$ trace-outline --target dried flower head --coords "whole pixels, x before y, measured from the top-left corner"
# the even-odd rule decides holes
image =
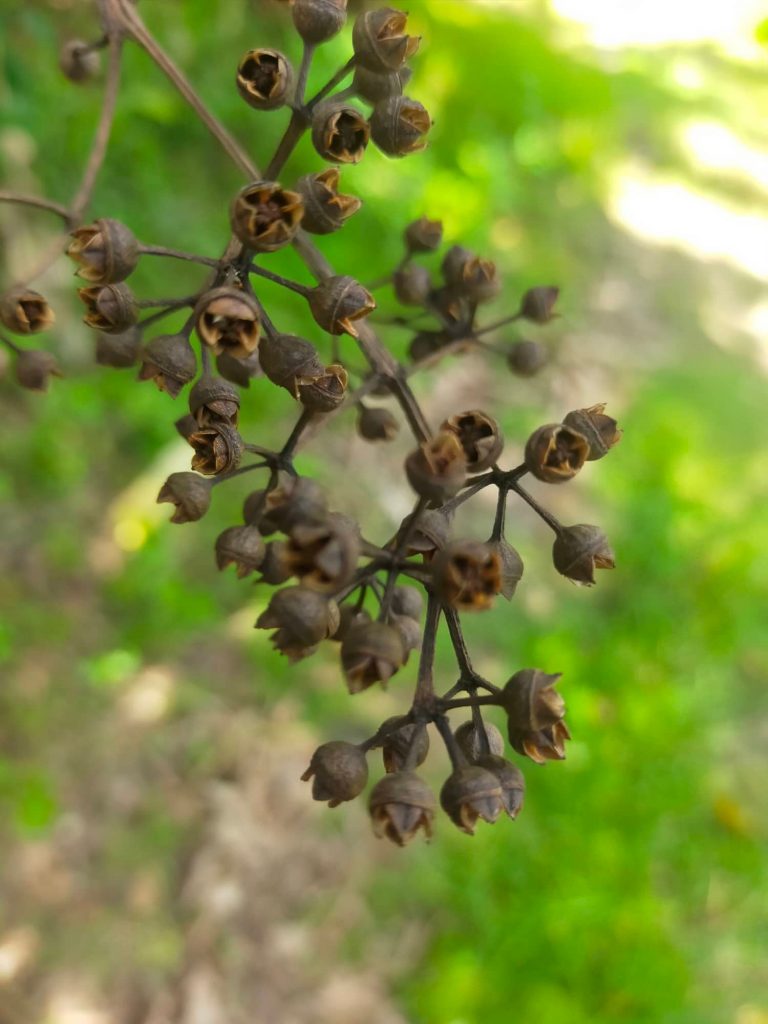
[[[480,410],[472,410],[457,414],[444,421],[440,429],[455,434],[460,443],[466,459],[468,473],[473,474],[484,471],[496,463],[504,447],[504,439],[498,424],[495,420]]]
[[[206,291],[199,299],[194,309],[195,328],[200,339],[218,355],[224,353],[239,359],[245,359],[255,351],[259,343],[260,333],[260,324],[258,306],[250,295],[236,288],[222,286]]]
[[[247,248],[256,252],[273,252],[287,245],[294,237],[301,223],[304,211],[303,198],[298,192],[287,190],[275,182],[259,181],[250,184],[241,189],[232,202],[230,213],[230,223],[234,234]]]
[[[313,113],[312,124],[312,142],[319,155],[332,163],[357,164],[362,158],[369,141],[371,130],[366,119],[356,108],[344,103],[330,101],[318,105]]]
[[[589,452],[589,444],[585,437],[571,427],[560,424],[548,424],[537,429],[528,439],[525,449],[525,466],[538,479],[548,483],[561,483],[573,478],[583,466]]]
[[[283,53],[273,49],[260,48],[247,51],[238,65],[236,79],[237,90],[249,105],[258,110],[273,110],[281,107],[289,100],[293,84],[293,73],[291,65]]]
[[[37,292],[23,286],[9,290],[0,296],[0,321],[9,330],[18,334],[27,335],[47,330],[55,321],[55,316],[44,297]]]

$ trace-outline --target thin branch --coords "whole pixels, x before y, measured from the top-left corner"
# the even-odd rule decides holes
[[[56,215],[65,221],[68,225],[72,223],[70,210],[66,207],[54,201],[41,197],[27,195],[6,190],[0,190],[0,202],[12,203],[41,209]]]

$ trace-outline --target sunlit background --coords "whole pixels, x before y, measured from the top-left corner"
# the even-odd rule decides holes
[[[507,284],[487,319],[513,309],[527,286],[559,283],[562,318],[533,334],[499,331],[498,344],[533,335],[549,346],[550,365],[532,382],[511,375],[501,359],[453,358],[416,386],[433,422],[457,408],[482,407],[503,421],[511,466],[531,429],[581,405],[605,402],[626,431],[620,446],[565,488],[535,490],[566,521],[601,523],[617,551],[617,570],[584,591],[553,573],[546,527],[513,505],[507,533],[527,564],[515,601],[467,623],[479,671],[500,683],[523,665],[561,672],[573,738],[566,763],[524,767],[529,791],[521,818],[463,836],[441,819],[434,842],[396,851],[371,837],[363,801],[330,811],[313,803],[300,776],[315,745],[329,738],[361,739],[408,701],[412,664],[383,692],[348,698],[333,650],[290,668],[252,626],[267,596],[213,567],[212,540],[238,517],[247,485],[221,488],[205,521],[178,529],[154,498],[167,473],[187,467],[188,450],[172,430],[184,407],[128,373],[99,369],[73,303],[71,268],[57,264],[42,282],[60,313],[54,343],[68,375],[43,398],[1,379],[0,510],[0,1021],[15,1024],[601,1024],[768,1024],[768,951],[765,766],[768,666],[768,288],[768,26],[764,4],[586,0],[420,0],[407,6],[424,41],[410,89],[436,120],[428,151],[403,162],[371,152],[342,181],[366,203],[356,220],[322,245],[336,266],[374,279],[400,258],[399,226],[421,213],[444,218],[447,236],[495,259]],[[158,73],[131,49],[110,157],[91,211],[123,219],[146,241],[215,254],[227,237],[226,203],[242,182]],[[5,186],[65,199],[74,189],[98,109],[98,87],[76,90],[59,79],[54,56],[62,39],[95,34],[90,5],[79,0],[0,1],[0,176]],[[231,83],[241,51],[264,42],[297,54],[281,5],[262,0],[139,1],[145,18],[222,118],[262,163],[284,125],[280,113],[263,118],[244,108]],[[329,487],[334,505],[361,517],[366,534],[383,538],[412,503],[398,470],[407,442],[372,451],[340,419],[299,461]],[[0,284],[33,262],[51,227],[43,215],[0,208]],[[283,440],[295,415],[289,399],[256,381],[244,402],[245,434],[268,446]],[[170,293],[198,280],[187,269],[153,264],[133,275],[138,294]],[[273,291],[268,298],[284,330],[312,330],[295,304]],[[319,52],[317,85],[348,57],[347,34]],[[482,502],[461,527],[483,538],[494,511]],[[308,145],[288,165],[287,177],[319,167]],[[435,748],[427,775],[437,789],[448,767]],[[299,276],[299,265],[282,253],[275,265]],[[386,339],[402,354],[408,336],[390,331]],[[452,680],[451,657],[441,649],[439,670]]]

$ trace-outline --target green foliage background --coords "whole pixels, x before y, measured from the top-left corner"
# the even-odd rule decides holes
[[[420,213],[444,217],[447,235],[496,258],[508,286],[498,309],[509,309],[529,284],[560,282],[564,317],[546,336],[559,354],[540,382],[485,374],[489,409],[504,421],[511,461],[531,428],[582,402],[608,400],[626,433],[619,449],[552,500],[563,516],[605,524],[617,553],[617,571],[588,592],[553,577],[546,530],[516,510],[509,529],[528,566],[517,599],[468,625],[482,668],[497,679],[529,663],[562,673],[574,739],[566,763],[527,769],[528,801],[521,818],[465,838],[442,823],[432,845],[377,853],[359,879],[368,914],[350,925],[341,954],[353,967],[376,934],[424,928],[419,954],[391,983],[405,1019],[425,1024],[582,1024],[761,1024],[768,1020],[766,805],[768,542],[768,431],[765,372],[738,317],[762,294],[763,283],[731,267],[641,242],[607,215],[611,174],[633,159],[748,211],[764,196],[738,179],[692,167],[679,144],[679,126],[693,116],[723,122],[765,151],[768,138],[753,116],[768,96],[765,76],[705,48],[623,51],[611,61],[568,32],[543,4],[478,4],[422,0],[410,12],[426,38],[410,90],[436,118],[428,152],[398,163],[372,152],[342,180],[366,205],[346,231],[322,244],[334,264],[373,279],[400,256],[399,226]],[[3,422],[0,493],[5,571],[0,580],[0,838],[5,849],[45,839],[77,799],[82,778],[106,763],[98,725],[132,674],[156,662],[173,665],[182,677],[170,715],[175,723],[213,702],[268,711],[293,691],[295,708],[322,737],[363,732],[400,706],[403,690],[350,705],[329,653],[319,669],[289,669],[258,635],[226,640],[224,623],[264,599],[212,570],[211,541],[237,515],[242,493],[223,495],[205,522],[176,531],[151,502],[167,471],[184,467],[184,448],[170,441],[179,406],[127,374],[96,369],[75,309],[67,310],[68,269],[49,275],[62,309],[56,342],[68,375],[43,399],[0,381]],[[227,239],[226,203],[241,181],[144,54],[129,48],[113,143],[91,210],[124,219],[145,240],[215,254]],[[98,89],[62,85],[52,55],[63,37],[91,34],[89,6],[1,2],[1,178],[11,186],[65,199],[75,186],[98,106]],[[147,3],[143,15],[216,111],[262,162],[282,129],[281,115],[255,116],[239,102],[230,80],[242,49],[268,41],[296,52],[277,5],[236,0]],[[150,858],[171,870],[189,835],[150,796],[138,821],[117,826],[97,871],[107,886]],[[363,509],[366,494],[338,466],[371,452],[334,429],[328,447],[313,446],[301,460],[334,488],[334,502]],[[284,435],[294,414],[284,397],[256,384],[250,391],[246,424],[254,440],[269,444]],[[46,226],[43,216],[0,210],[5,256],[23,260]],[[84,921],[75,947],[107,979],[113,958],[106,919],[97,912]],[[176,929],[157,915],[139,956],[160,974],[173,969],[180,942]],[[139,294],[180,290],[195,279],[187,269],[145,262],[133,278]],[[182,769],[195,785],[217,769],[220,753],[199,737],[185,749]],[[310,329],[295,305],[276,292],[269,298],[284,329]],[[347,57],[345,37],[318,54],[317,83]],[[682,88],[672,72],[683,58],[699,72],[699,88]],[[53,926],[47,961],[73,955]],[[296,174],[318,165],[307,145],[289,165]],[[0,925],[17,921],[9,880]],[[304,909],[319,919],[334,893],[325,892]],[[441,376],[438,370],[418,385],[428,402]],[[607,280],[625,285],[612,304],[602,298]],[[149,740],[162,760],[166,739],[160,725]],[[278,255],[275,266],[302,275],[291,255]],[[719,335],[706,315],[713,297],[719,304]],[[363,807],[349,806],[334,815],[363,819]]]

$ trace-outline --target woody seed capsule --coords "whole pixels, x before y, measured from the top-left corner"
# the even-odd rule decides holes
[[[481,410],[472,410],[452,416],[442,424],[441,429],[455,434],[461,445],[467,462],[467,473],[474,474],[486,470],[495,464],[504,447],[504,439],[497,422]]]
[[[423,443],[406,458],[405,465],[406,473],[409,481],[416,493],[436,505],[440,505],[455,495],[465,483],[467,470],[466,457],[458,439],[453,432],[441,431],[430,440]]]
[[[357,419],[357,429],[360,436],[369,441],[391,441],[398,433],[400,428],[397,420],[389,410],[378,407],[365,406],[361,402],[359,415]]]
[[[286,587],[274,593],[267,608],[256,621],[256,628],[275,630],[271,638],[272,645],[294,662],[313,653],[318,645],[329,633],[329,602],[323,595],[304,587]]]
[[[501,568],[499,556],[489,545],[473,541],[457,541],[449,544],[435,556],[432,565],[434,586],[443,601],[451,607],[462,611],[485,610],[491,607],[494,597],[501,591]]]
[[[531,377],[540,371],[547,362],[547,350],[540,342],[529,340],[522,340],[512,344],[509,348],[507,354],[507,363],[512,372],[521,377]]]
[[[536,763],[543,764],[547,760],[561,760],[565,758],[565,741],[571,737],[564,720],[565,705],[562,697],[554,688],[561,674],[549,674],[537,669],[523,669],[514,674],[506,684],[500,696],[508,717],[508,734],[510,742],[517,752],[530,758]]]
[[[44,297],[40,293],[24,287],[18,287],[10,290],[0,296],[0,321],[9,330],[15,333],[25,335],[41,332],[50,327],[55,321],[55,316]]]
[[[403,94],[403,90],[413,76],[410,68],[404,67],[397,71],[389,72],[374,71],[356,63],[352,86],[356,95],[371,105],[375,105],[395,96]]]
[[[441,220],[431,220],[426,217],[422,217],[408,224],[404,233],[406,248],[409,253],[418,253],[435,251],[439,248],[442,241],[443,227]]]
[[[316,234],[324,235],[340,229],[348,218],[355,214],[361,208],[362,201],[354,196],[341,194],[338,190],[340,175],[338,168],[331,167],[320,173],[310,174],[300,178],[296,185],[296,191],[302,196],[304,204],[303,230]]]
[[[583,466],[589,452],[589,444],[584,436],[570,427],[563,424],[548,424],[537,429],[529,438],[526,444],[524,459],[526,467],[536,478],[548,483],[560,483],[572,479]]]
[[[586,524],[579,524],[574,526],[564,527],[557,536],[553,546],[553,562],[558,572],[575,582],[584,585],[591,585],[595,583],[594,569],[610,569],[615,567],[614,554],[604,533],[598,527]]]
[[[294,237],[301,223],[304,210],[302,197],[299,193],[283,189],[277,182],[258,181],[245,186],[233,200],[230,212],[230,223],[234,234],[246,247],[256,252],[273,252],[287,245]]]
[[[427,839],[431,838],[436,805],[434,795],[428,786],[415,772],[399,770],[388,774],[375,785],[369,797],[369,807],[374,833],[379,838],[384,837],[402,847],[412,840],[421,829]]]
[[[131,231],[119,221],[109,218],[99,218],[92,224],[75,229],[71,234],[72,240],[65,253],[79,266],[76,275],[93,284],[109,284],[123,281],[132,273],[138,262],[140,253],[137,240]]]
[[[100,365],[116,368],[128,368],[135,365],[141,348],[142,333],[140,327],[134,326],[125,331],[118,334],[98,334],[96,341],[96,362]]]
[[[222,377],[242,388],[249,388],[251,379],[260,376],[262,371],[257,350],[243,358],[238,358],[225,351],[216,356],[216,369]]]
[[[554,286],[538,286],[528,290],[523,296],[518,314],[522,318],[541,325],[548,323],[557,315],[553,310],[559,294],[559,288]]]
[[[243,442],[236,430],[228,422],[211,422],[207,427],[199,430],[188,438],[188,442],[195,452],[192,461],[192,469],[205,475],[218,475],[235,469],[239,463],[243,450]]]
[[[379,8],[364,12],[358,16],[353,27],[352,40],[357,64],[376,72],[391,72],[398,71],[418,49],[421,37],[408,36],[405,32],[407,21],[407,13],[390,8]]]
[[[376,307],[376,303],[371,294],[356,280],[349,276],[342,275],[326,278],[310,291],[308,300],[312,314],[319,326],[333,335],[348,334],[356,338],[358,333],[354,322],[369,315]]]
[[[28,390],[43,392],[47,390],[51,376],[61,377],[62,375],[55,357],[49,352],[42,350],[23,350],[16,355],[15,370],[15,376],[19,385]]]
[[[499,729],[492,723],[484,722],[482,726],[484,733],[483,738],[471,719],[461,724],[455,731],[454,735],[460,749],[469,762],[476,763],[483,757],[489,755],[502,755],[504,751],[504,739]]]
[[[426,760],[429,750],[430,744],[428,732],[423,725],[412,723],[407,723],[394,730],[386,733],[382,746],[382,751],[384,766],[387,773],[393,773],[403,770],[408,759],[414,768],[419,766]],[[391,717],[381,724],[383,730],[401,720],[397,717]]]
[[[348,375],[346,370],[341,364],[331,364],[315,379],[300,383],[298,387],[298,399],[306,409],[314,413],[326,413],[338,408],[344,400],[348,383]]]
[[[404,664],[405,654],[402,639],[398,631],[392,627],[381,622],[371,622],[356,625],[351,628],[342,642],[341,653],[342,665],[350,694],[354,694],[366,689],[377,682],[384,684]]]
[[[295,27],[305,42],[314,44],[323,43],[338,33],[345,23],[347,0],[294,0],[292,13]]]
[[[291,574],[299,577],[303,585],[320,591],[335,592],[350,580],[355,571],[360,553],[360,545],[358,533],[342,517],[331,514],[324,521],[315,523],[298,523],[291,530],[288,541],[282,552],[284,564]]]
[[[489,754],[480,757],[476,762],[477,766],[485,769],[495,776],[501,789],[503,807],[508,816],[514,820],[522,809],[525,792],[525,782],[522,772],[513,764],[502,757],[494,754]]]
[[[199,520],[204,516],[210,506],[211,498],[211,481],[195,473],[187,472],[178,472],[170,475],[159,492],[156,503],[173,503],[175,508],[170,521],[179,524]]]
[[[280,334],[263,338],[259,348],[261,366],[265,374],[272,383],[284,388],[295,398],[299,397],[301,386],[313,382],[323,375],[324,369],[316,349],[310,342],[297,336]]]
[[[261,48],[247,51],[238,65],[236,77],[237,89],[243,99],[252,107],[259,110],[273,110],[282,106],[289,100],[293,82],[293,73],[291,65],[285,56],[277,50]]]
[[[366,787],[368,776],[368,768],[365,753],[356,745],[343,741],[331,741],[320,746],[313,754],[308,768],[301,777],[304,782],[313,779],[312,794],[314,799],[323,802],[327,801],[331,808],[358,796]]]
[[[100,69],[100,58],[99,53],[84,41],[77,39],[73,39],[64,43],[59,54],[59,66],[64,75],[72,82],[78,84],[85,82],[95,77]]]
[[[231,384],[221,378],[203,374],[191,389],[189,397],[189,407],[199,426],[204,427],[215,420],[223,420],[237,427],[240,403],[239,393]]]
[[[139,311],[133,294],[128,286],[123,283],[117,283],[78,289],[78,295],[87,308],[83,321],[90,327],[108,334],[124,332],[136,323]]]
[[[318,105],[313,114],[312,121],[312,142],[319,155],[332,163],[356,164],[362,159],[370,137],[370,129],[367,121],[359,111],[347,104],[333,101],[328,101]]]
[[[501,568],[501,588],[499,593],[509,601],[514,594],[517,586],[523,575],[524,567],[522,559],[516,549],[503,539],[496,540],[492,539],[486,542],[488,547],[498,555]]]
[[[431,288],[431,280],[429,272],[425,267],[417,264],[408,264],[395,272],[393,276],[393,284],[396,297],[403,305],[422,305],[427,301]]]
[[[198,337],[218,355],[226,352],[236,358],[245,359],[255,351],[259,343],[260,327],[258,306],[250,295],[236,288],[221,286],[205,292],[198,301],[194,311],[195,325]]]
[[[440,796],[441,805],[450,818],[462,831],[472,835],[479,818],[491,824],[495,822],[503,809],[503,802],[501,789],[498,779],[491,772],[477,766],[465,766],[457,769],[452,773],[443,785]]]
[[[622,431],[618,429],[616,420],[609,416],[605,415],[605,404],[601,403],[590,407],[569,412],[563,420],[564,424],[581,433],[587,440],[589,446],[588,461],[598,460],[606,455],[610,449],[618,443],[622,435]]]
[[[139,380],[154,380],[158,389],[167,393],[173,398],[177,397],[185,385],[195,377],[197,366],[194,352],[186,335],[182,334],[156,336],[145,345],[142,355],[142,363],[139,373]]]
[[[258,569],[262,563],[265,551],[265,546],[260,533],[254,526],[247,525],[229,527],[218,536],[215,545],[216,564],[220,571],[232,564],[235,565],[238,578],[243,578]]]
[[[432,122],[429,114],[422,104],[405,96],[395,96],[375,106],[370,121],[370,132],[372,140],[386,154],[393,157],[402,157],[424,149],[426,145],[425,137],[430,129]]]

